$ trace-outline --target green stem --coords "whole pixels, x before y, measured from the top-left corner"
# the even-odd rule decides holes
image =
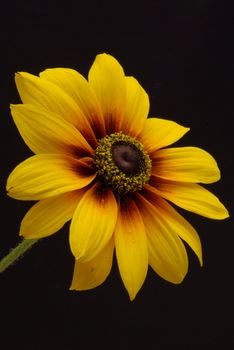
[[[9,254],[4,257],[0,262],[0,273],[1,273],[5,270],[11,265],[19,258],[29,249],[30,249],[32,245],[36,243],[39,240],[35,239],[23,239],[16,247],[9,252]]]

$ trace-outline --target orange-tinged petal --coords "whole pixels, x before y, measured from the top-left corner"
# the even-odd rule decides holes
[[[146,122],[149,110],[149,98],[147,94],[137,80],[133,77],[125,77],[126,85],[126,101],[124,117],[122,121],[121,129],[125,133],[135,138],[142,130]]]
[[[105,130],[104,119],[102,113],[101,108],[97,99],[89,84],[85,78],[75,70],[66,68],[53,68],[51,69],[47,69],[40,73],[40,77],[49,81],[55,84],[65,91],[68,95],[72,97],[88,120],[98,139],[105,136]]]
[[[105,281],[109,274],[112,266],[114,246],[114,242],[112,238],[104,249],[97,255],[91,260],[85,263],[82,263],[76,259],[72,282],[70,290],[79,290],[79,291],[91,289],[96,287],[100,285]]]
[[[115,230],[115,241],[116,253],[120,274],[124,284],[129,294],[131,300],[133,300],[143,284],[147,273],[148,265],[148,254],[147,241],[145,231],[145,227],[140,213],[134,201],[130,197],[120,204],[119,213]]]
[[[126,83],[123,69],[116,59],[110,55],[106,54],[97,55],[93,64],[89,72],[88,79],[90,85],[96,95],[101,107],[105,121],[106,129],[106,133],[110,134],[114,132],[120,131],[122,117],[124,112],[126,95]]]
[[[166,179],[181,182],[192,182],[211,183],[220,180],[220,172],[217,164],[215,160],[209,153],[202,149],[195,147],[179,147],[175,148],[162,149],[155,152],[153,158],[151,157],[153,161],[152,172],[153,175]]]
[[[23,219],[21,223],[20,231],[20,235],[21,235],[28,239],[37,239],[51,235],[58,231],[65,223],[71,219],[79,201],[79,200],[84,192],[84,189],[80,190],[74,191],[73,192],[65,193],[49,198],[44,199],[36,203],[27,213]]]
[[[79,107],[71,97],[63,90],[60,87],[49,81],[25,72],[17,73],[15,78],[18,91],[22,100],[24,104],[30,104],[43,107],[47,110],[55,113],[65,120],[69,122],[78,128],[82,135],[89,140],[92,145],[97,145],[97,141],[93,131],[86,117],[83,113]]]
[[[91,260],[101,252],[111,238],[113,234],[117,218],[117,203],[113,192],[108,188],[103,188],[103,186],[97,182],[86,192],[79,203],[72,220],[70,228],[70,242],[71,250],[76,259],[83,263]]]
[[[144,145],[145,149],[149,154],[159,149],[170,145],[178,140],[183,137],[185,133],[191,129],[184,127],[173,121],[157,118],[150,118],[146,120],[146,121],[143,129],[141,133],[138,138],[140,142]]]
[[[18,165],[11,173],[7,181],[7,187],[8,195],[16,199],[27,200],[37,200],[46,198],[82,188],[89,184],[95,178],[96,174],[93,174],[91,166],[82,161],[70,157],[65,155],[49,154],[38,154],[27,159]]]
[[[176,231],[170,221],[158,207],[154,206],[138,193],[137,196],[137,202],[141,212],[146,229],[149,253],[149,263],[156,273],[166,280],[176,284],[181,283],[185,276],[188,270],[188,260],[186,251],[184,245],[178,236]]]
[[[25,142],[34,153],[71,153],[75,151],[77,155],[83,156],[88,154],[92,156],[93,150],[79,131],[71,124],[60,118],[57,114],[50,112],[39,106],[24,104],[20,104],[18,105],[11,105],[11,112],[15,123],[21,135]]]
[[[160,179],[154,178],[152,175],[150,182],[157,190],[158,194],[174,203],[179,206],[185,209],[193,212],[200,215],[213,219],[219,219],[219,220],[227,218],[229,215],[227,210],[217,197],[209,191],[200,185],[192,183],[184,183],[171,181]]]

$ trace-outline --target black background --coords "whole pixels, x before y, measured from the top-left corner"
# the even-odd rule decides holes
[[[1,219],[0,252],[2,257],[19,242],[18,231],[21,219],[32,203],[21,202],[8,198],[5,193],[5,182],[11,170],[20,162],[31,155],[30,150],[25,146],[12,121],[9,111],[9,104],[20,102],[14,82],[14,72],[25,71],[35,74],[48,67],[71,67],[86,75],[96,54],[106,52],[115,56],[124,67],[126,74],[135,76],[149,94],[151,103],[150,116],[161,116],[189,126],[191,130],[177,145],[192,145],[204,148],[216,158],[222,171],[222,180],[209,187],[226,205],[232,216],[233,182],[233,57],[233,15],[228,3],[205,0],[121,2],[87,1],[65,1],[47,2],[27,1],[9,1],[1,6],[0,35],[0,54],[1,148]],[[180,211],[198,230],[203,246],[204,266],[201,270],[194,254],[188,249],[190,263],[189,272],[182,285],[174,286],[161,279],[150,270],[144,285],[134,301],[130,302],[119,276],[115,263],[111,274],[103,285],[94,290],[86,292],[72,292],[68,290],[72,275],[73,260],[68,243],[68,224],[58,233],[41,241],[16,264],[0,276],[1,314],[1,332],[0,345],[2,349],[63,349],[117,348],[122,349],[144,348],[157,349],[174,348],[180,345],[180,349],[205,349],[216,346],[230,349],[234,345],[233,306],[233,231],[232,218],[224,221],[212,221],[184,211]]]

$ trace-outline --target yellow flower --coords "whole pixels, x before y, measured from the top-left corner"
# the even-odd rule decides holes
[[[114,248],[116,253],[120,275],[132,301],[145,280],[149,264],[163,279],[177,284],[183,280],[188,270],[188,260],[183,241],[187,242],[197,256],[202,266],[202,253],[200,241],[196,231],[166,200],[188,210],[209,218],[222,219],[228,217],[228,212],[216,197],[197,183],[211,183],[220,179],[220,173],[214,158],[204,150],[194,147],[165,148],[180,139],[189,129],[171,121],[157,118],[147,119],[149,108],[149,97],[136,79],[125,75],[122,67],[112,55],[100,54],[96,58],[89,72],[88,81],[75,70],[63,68],[45,69],[39,77],[26,73],[16,73],[16,85],[23,103],[11,106],[13,119],[23,139],[35,155],[24,161],[15,168],[8,178],[7,187],[8,195],[16,199],[38,201],[28,212],[21,223],[20,234],[27,239],[35,239],[51,235],[60,229],[67,221],[71,220],[69,239],[71,250],[75,258],[75,266],[71,290],[87,290],[100,285],[107,277],[111,269]]]

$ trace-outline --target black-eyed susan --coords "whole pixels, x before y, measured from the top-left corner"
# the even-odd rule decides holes
[[[147,119],[149,108],[149,97],[136,79],[125,75],[123,69],[116,59],[106,54],[100,54],[96,58],[89,72],[88,81],[75,70],[62,68],[47,69],[41,73],[39,77],[26,73],[16,73],[16,85],[23,103],[11,106],[13,119],[23,139],[35,155],[24,161],[15,168],[8,178],[7,189],[9,196],[22,200],[34,200],[38,201],[28,212],[22,221],[20,235],[27,239],[37,239],[51,235],[60,229],[67,221],[71,220],[69,239],[71,250],[75,258],[75,266],[71,289],[78,290],[87,290],[100,285],[107,277],[111,269],[114,249],[115,250],[120,274],[131,300],[135,298],[145,279],[149,265],[163,278],[173,283],[180,283],[184,278],[188,269],[188,260],[183,241],[187,242],[197,256],[202,266],[202,251],[199,237],[194,228],[169,204],[167,200],[185,209],[213,219],[225,219],[229,213],[216,197],[198,183],[211,183],[220,179],[220,173],[214,158],[204,150],[194,147],[166,148],[183,136],[189,129],[172,121],[156,118]]]

